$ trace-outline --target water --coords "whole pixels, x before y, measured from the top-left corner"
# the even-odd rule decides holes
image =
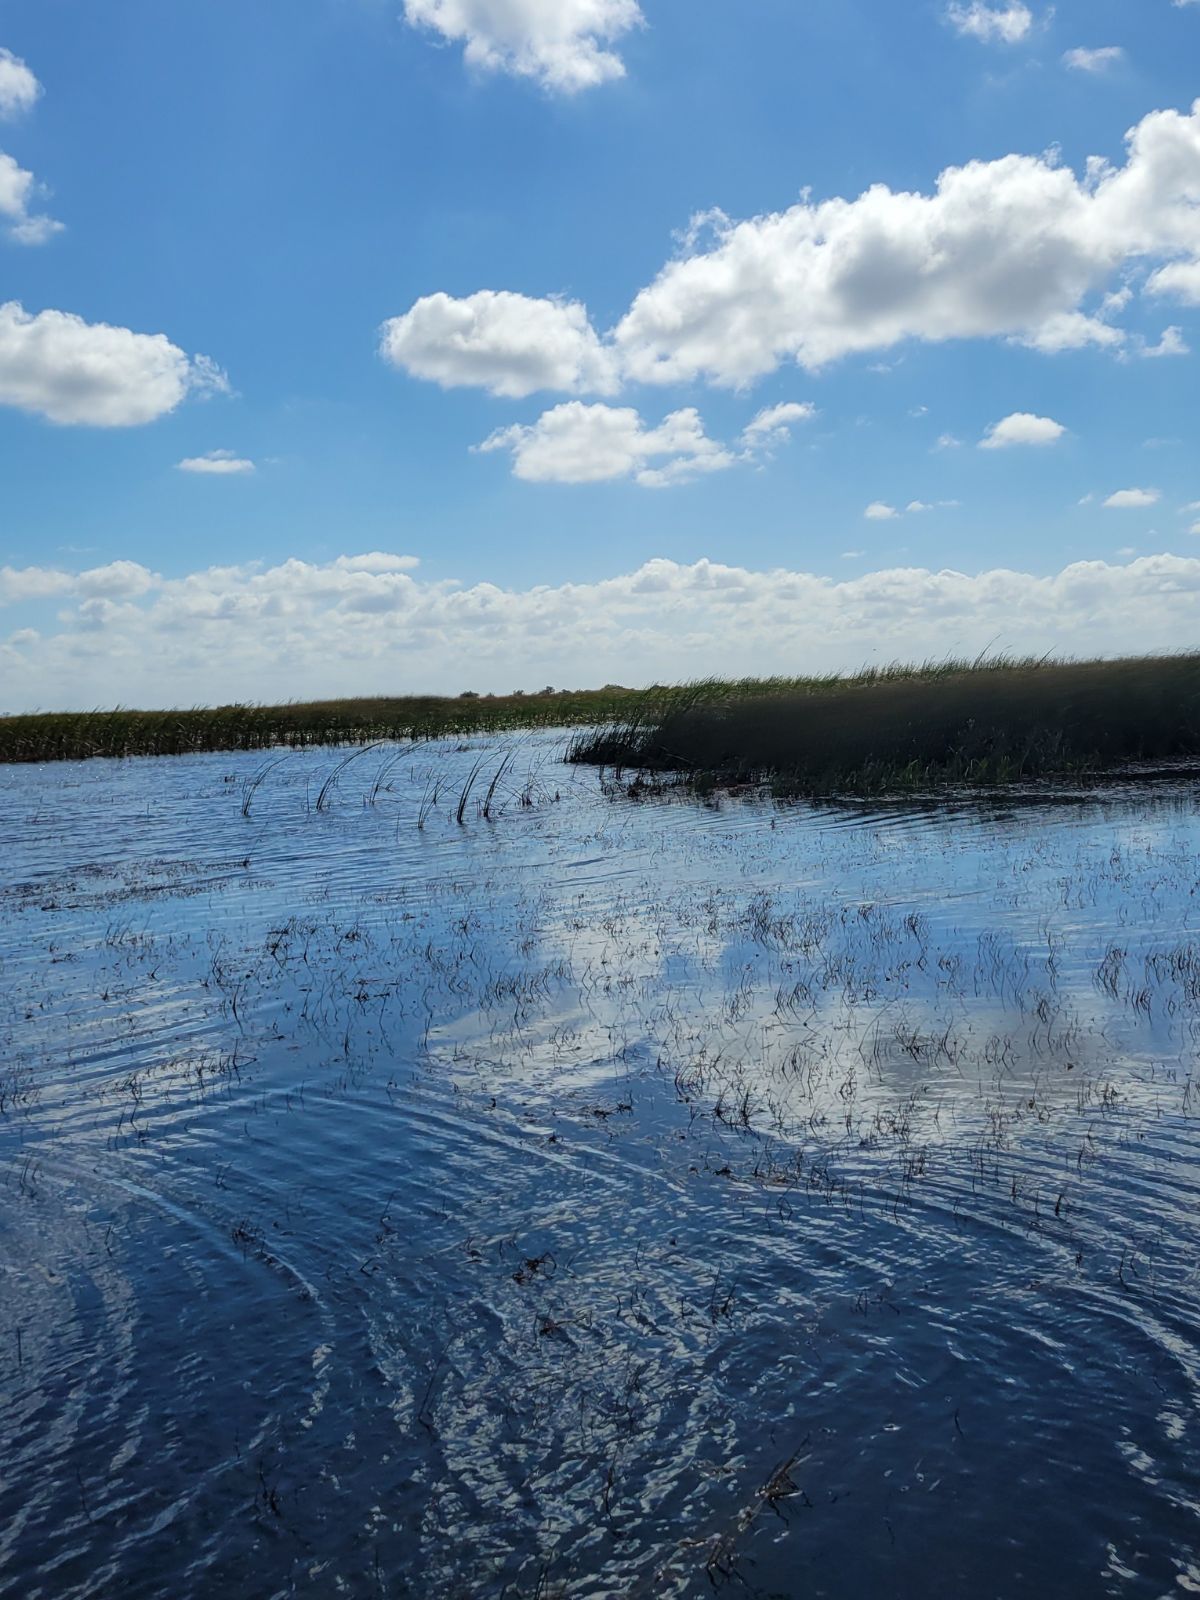
[[[317,802],[339,752],[292,754],[265,773],[260,754],[0,770],[6,842],[0,922],[0,1595],[42,1600],[89,1596],[697,1596],[719,1589],[783,1596],[1174,1595],[1200,1591],[1200,1140],[1194,1072],[1200,1005],[1200,816],[1187,787],[997,804],[822,809],[749,799],[632,798],[560,763],[556,736],[521,739],[485,818],[478,804],[509,743],[367,752]],[[484,781],[455,822],[461,784],[482,755]]]

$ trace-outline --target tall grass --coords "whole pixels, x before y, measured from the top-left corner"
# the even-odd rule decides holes
[[[1075,663],[1008,658],[882,669],[844,678],[760,684],[703,684],[625,725],[590,732],[575,740],[571,759],[632,769],[686,773],[699,782],[768,781],[788,793],[870,793],[945,784],[997,783],[1072,773],[1113,773],[1134,764],[1200,759],[1200,654]]]
[[[171,711],[117,710],[70,713],[34,713],[0,717],[0,762],[74,760],[96,757],[187,754],[199,751],[263,749],[320,745],[369,744],[388,739],[418,739],[547,726],[575,726],[620,720],[634,725],[642,717],[645,700],[668,691],[603,690],[497,697],[417,697],[356,699],[264,706],[245,704]]]
[[[492,696],[362,698],[274,705],[234,704],[216,707],[158,711],[122,709],[0,716],[0,763],[183,754],[222,750],[247,750],[353,744],[365,745],[387,740],[431,738],[522,729],[619,724],[627,730],[648,729],[668,707],[683,708],[731,694],[773,693],[780,688],[821,684],[826,679],[748,679],[735,682],[714,679],[678,686],[653,685],[640,690],[611,685],[601,689]]]

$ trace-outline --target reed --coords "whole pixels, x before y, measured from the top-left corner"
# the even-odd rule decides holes
[[[0,762],[32,762],[110,757],[179,755],[207,751],[374,744],[382,741],[471,735],[515,729],[640,721],[647,698],[657,703],[672,691],[611,689],[502,696],[368,698],[275,705],[233,704],[220,707],[157,711],[123,709],[0,716]]]
[[[1001,658],[882,669],[844,678],[753,685],[704,683],[660,706],[658,714],[580,735],[572,747],[570,759],[626,769],[683,774],[698,785],[769,782],[782,794],[870,793],[1033,780],[1071,774],[1116,774],[1138,767],[1200,760],[1200,654],[1083,662]]]

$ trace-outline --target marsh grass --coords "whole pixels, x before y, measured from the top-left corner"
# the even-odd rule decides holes
[[[512,729],[604,723],[615,720],[637,726],[645,719],[647,699],[657,707],[671,691],[613,689],[490,697],[412,697],[353,699],[264,706],[250,704],[163,711],[128,710],[19,714],[0,718],[0,763],[181,754],[209,751],[340,745],[506,731]]]
[[[216,707],[153,711],[121,708],[80,712],[33,712],[0,717],[0,763],[180,755],[202,752],[372,744],[403,740],[419,741],[543,728],[618,725],[630,735],[649,731],[667,710],[682,711],[714,698],[816,688],[834,680],[826,678],[786,679],[705,680],[678,686],[653,685],[639,690],[612,685],[596,690],[547,690],[537,694],[387,697],[263,705],[240,703]]]
[[[769,782],[781,793],[811,794],[901,791],[951,784],[997,784],[1079,774],[1112,775],[1139,766],[1200,760],[1200,654],[1082,662],[1005,658],[886,669],[845,678],[760,684],[698,684],[626,725],[585,733],[571,746],[571,760],[623,769],[683,773],[701,789],[716,783]]]

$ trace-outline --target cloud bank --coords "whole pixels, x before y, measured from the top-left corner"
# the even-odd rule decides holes
[[[8,608],[11,632],[0,619],[0,671],[6,710],[116,703],[154,705],[376,692],[435,691],[661,681],[712,672],[743,674],[850,668],[872,660],[937,657],[986,647],[1101,654],[1194,645],[1200,590],[1200,559],[1161,553],[1120,564],[1079,561],[1048,577],[1000,568],[978,573],[901,566],[845,580],[787,569],[760,571],[703,560],[688,564],[659,559],[603,581],[508,589],[484,581],[465,586],[418,579],[413,558],[376,552],[320,564],[291,560],[276,566],[208,568],[168,579],[130,561],[77,572],[48,567],[0,568],[0,605]]]

